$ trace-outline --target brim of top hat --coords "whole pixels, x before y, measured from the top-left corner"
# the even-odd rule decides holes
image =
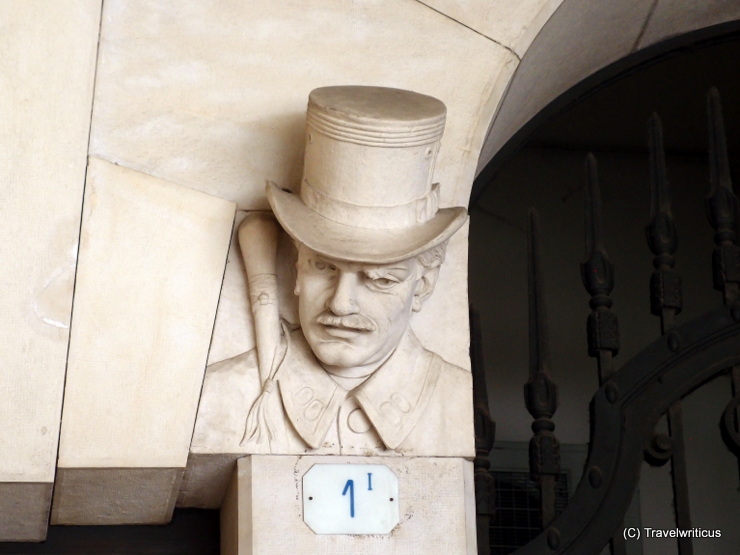
[[[324,255],[338,260],[385,264],[407,259],[422,253],[450,238],[467,220],[467,212],[465,208],[459,207],[441,209],[428,221],[411,228],[385,229],[368,229],[349,226],[332,221],[306,207],[299,196],[289,191],[282,190],[274,184],[268,184],[266,192],[268,200],[276,217],[285,231],[293,238],[311,249]]]

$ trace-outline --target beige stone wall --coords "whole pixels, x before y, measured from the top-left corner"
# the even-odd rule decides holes
[[[304,113],[308,92],[317,86],[359,84],[407,88],[440,98],[448,106],[448,124],[436,168],[444,206],[466,205],[487,130],[498,109],[479,168],[541,107],[580,78],[629,53],[674,34],[738,16],[730,3],[708,2],[700,9],[690,2],[617,2],[609,5],[632,23],[642,39],[621,50],[604,42],[604,29],[624,37],[597,6],[596,13],[580,10],[584,0],[423,0],[318,0],[308,3],[296,0],[212,1],[74,0],[6,0],[0,4],[0,96],[6,109],[0,129],[0,208],[4,242],[1,296],[3,327],[0,420],[0,540],[44,538],[57,459],[69,486],[56,489],[58,522],[95,522],[100,516],[100,491],[116,502],[119,491],[148,493],[125,497],[118,522],[167,520],[186,461],[208,349],[213,362],[252,346],[250,317],[246,314],[238,258],[227,258],[234,210],[265,209],[265,182],[295,189],[301,176]],[[454,239],[434,297],[413,325],[420,337],[453,363],[468,367],[466,229]],[[513,74],[530,53],[532,60],[512,83]],[[64,517],[70,499],[79,505],[73,517]],[[93,485],[96,498],[84,506],[85,491]]]
[[[436,169],[444,206],[466,205],[486,129],[524,49],[558,3],[544,0],[492,3],[320,0],[309,4],[292,0],[238,2],[115,1],[72,1],[7,1],[0,4],[3,53],[0,93],[10,110],[0,127],[3,228],[6,236],[2,296],[5,337],[2,347],[2,415],[0,477],[0,540],[44,538],[57,457],[61,482],[54,493],[54,521],[59,523],[166,521],[186,461],[212,330],[217,323],[210,360],[228,357],[252,345],[249,316],[244,314],[238,259],[227,260],[234,210],[266,209],[263,190],[267,181],[295,189],[301,176],[304,115],[308,92],[316,86],[362,84],[406,88],[440,98],[448,107],[448,123]],[[440,291],[413,325],[420,337],[451,361],[468,368],[466,229],[455,238],[438,286]],[[227,286],[217,311],[224,271]]]
[[[101,2],[83,0],[54,3],[32,0],[0,3],[0,96],[3,106],[0,127],[0,229],[3,270],[0,279],[0,322],[3,338],[0,342],[0,507],[0,540],[40,539],[44,537],[55,470],[79,230]]]

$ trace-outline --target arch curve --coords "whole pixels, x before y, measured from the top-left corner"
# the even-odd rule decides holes
[[[471,203],[476,200],[485,184],[505,160],[548,118],[580,98],[589,91],[683,46],[713,39],[740,30],[740,4],[731,0],[715,0],[698,3],[687,0],[678,1],[654,0],[622,0],[618,2],[594,2],[590,0],[564,0],[538,33],[525,53],[511,79],[490,124],[480,155],[477,171],[478,178],[471,195]]]

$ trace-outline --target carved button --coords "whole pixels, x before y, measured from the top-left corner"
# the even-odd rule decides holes
[[[323,403],[318,400],[313,399],[304,411],[304,417],[309,421],[313,421],[317,419],[323,411],[324,407]]]
[[[305,405],[314,398],[314,393],[312,389],[308,387],[304,387],[300,390],[294,394],[294,398],[297,403],[301,405]]]
[[[380,407],[380,411],[383,416],[390,424],[395,426],[400,425],[401,421],[401,414],[400,409],[395,406],[389,402],[384,402]]]
[[[359,434],[364,433],[370,430],[371,424],[364,412],[361,409],[357,408],[350,412],[347,418],[347,424],[351,431]]]
[[[409,401],[401,394],[396,392],[391,395],[391,401],[395,407],[397,407],[401,412],[405,413],[409,412],[411,406]]]
[[[270,303],[270,297],[268,293],[264,293],[259,294],[258,299],[259,304],[262,305],[266,305]]]

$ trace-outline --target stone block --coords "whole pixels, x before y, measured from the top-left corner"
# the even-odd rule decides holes
[[[448,123],[436,165],[435,180],[442,184],[442,206],[466,206],[482,141],[494,110],[503,88],[494,87],[505,64],[517,58],[506,48],[419,3],[409,1],[348,3],[337,0],[315,0],[308,10],[287,0],[257,0],[247,3],[179,2],[171,0],[154,3],[139,0],[105,3],[91,142],[92,155],[236,202],[241,210],[266,210],[265,183],[270,180],[282,187],[296,188],[301,177],[306,101],[309,91],[317,87],[340,84],[387,86],[412,90],[439,98],[448,106]]]
[[[222,553],[226,555],[264,555],[276,553],[342,555],[441,553],[472,555],[476,553],[475,514],[472,462],[454,458],[415,458],[276,456],[253,455],[239,459],[221,511]],[[399,479],[400,523],[388,534],[355,535],[315,534],[303,520],[303,477],[315,464],[373,464],[386,465]],[[358,485],[356,518],[362,518]]]
[[[4,332],[0,346],[0,392],[0,541],[40,541],[45,539],[55,469],[68,344],[70,316],[84,184],[101,4],[100,0],[66,0],[57,2],[33,0],[0,3],[0,103],[4,110],[0,127],[0,234],[3,238],[2,256],[3,272],[0,281],[0,324]]]
[[[55,524],[99,524],[166,521],[162,507],[170,514],[180,481],[176,474],[185,468],[235,212],[235,204],[91,157],[86,188],[80,251],[59,454],[60,481],[55,489],[52,519]],[[116,502],[118,516],[99,514],[100,498]],[[147,496],[123,495],[125,489],[147,491]],[[141,505],[149,498],[159,510]]]
[[[468,27],[517,52],[519,57],[523,56],[532,39],[547,20],[562,2],[562,0],[508,0],[493,2],[486,0],[420,0],[425,4]]]
[[[25,541],[40,541],[45,540],[53,485],[50,481],[35,483],[23,481],[21,482],[8,482],[0,483],[0,529],[2,542]]]
[[[52,524],[69,524],[92,523],[99,525],[138,524],[166,524],[170,522],[183,473],[183,468],[59,468],[55,485],[56,490],[62,493],[55,495],[52,517]]]

